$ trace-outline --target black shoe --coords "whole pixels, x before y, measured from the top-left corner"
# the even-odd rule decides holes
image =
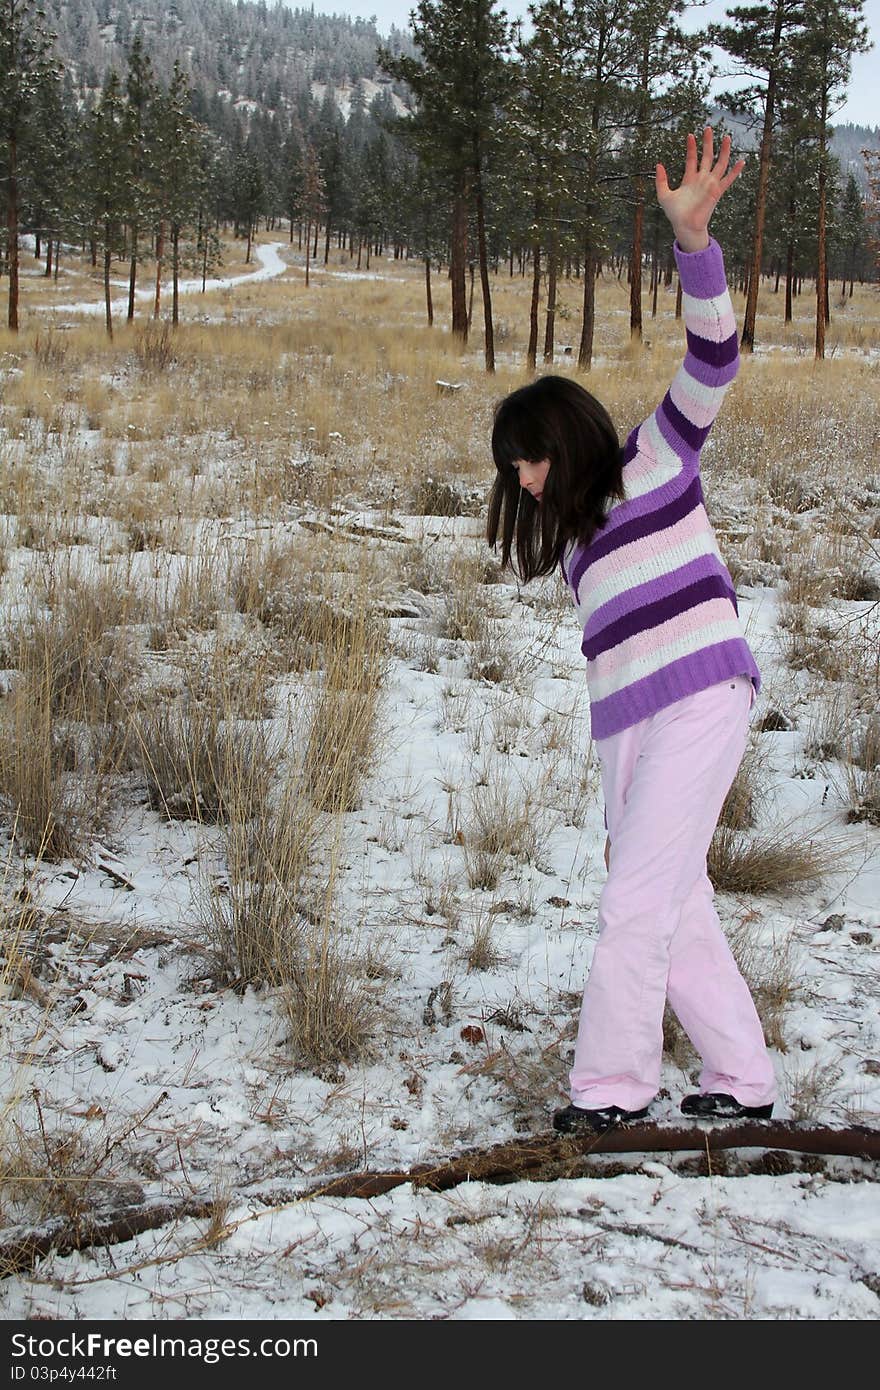
[[[686,1096],[680,1107],[682,1114],[699,1118],[716,1119],[739,1119],[743,1118],[764,1120],[772,1117],[773,1104],[761,1106],[748,1106],[739,1102],[731,1095],[724,1093],[703,1093]]]
[[[648,1107],[634,1112],[625,1110],[612,1105],[601,1109],[592,1110],[580,1108],[570,1104],[565,1109],[555,1112],[553,1119],[553,1129],[562,1132],[587,1132],[600,1133],[619,1124],[624,1124],[645,1118],[648,1112]]]

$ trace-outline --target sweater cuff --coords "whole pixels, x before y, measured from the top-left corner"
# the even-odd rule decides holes
[[[710,298],[725,293],[727,284],[722,252],[718,243],[710,236],[709,245],[702,250],[688,253],[682,250],[676,240],[672,243],[680,278],[682,291],[696,298]]]

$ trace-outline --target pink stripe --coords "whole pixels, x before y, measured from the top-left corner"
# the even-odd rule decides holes
[[[716,598],[703,603],[645,632],[637,634],[596,657],[589,667],[591,680],[608,677],[621,670],[640,658],[649,656],[657,650],[691,635],[712,624],[733,620],[736,614],[730,601],[722,598]]]
[[[588,569],[590,587],[595,588],[642,559],[665,557],[684,542],[702,534],[711,535],[708,518],[703,507],[696,507],[688,515],[671,527],[653,535],[638,539],[611,552]],[[672,566],[661,565],[657,572],[668,572]]]

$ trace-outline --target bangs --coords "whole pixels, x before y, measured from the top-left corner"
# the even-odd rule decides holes
[[[509,469],[519,460],[534,463],[543,461],[551,456],[551,438],[543,412],[536,410],[534,400],[517,399],[520,393],[516,392],[500,404],[496,412],[492,435],[492,451],[495,464],[499,472]]]

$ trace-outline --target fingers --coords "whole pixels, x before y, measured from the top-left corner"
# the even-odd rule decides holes
[[[725,177],[721,180],[720,191],[722,193],[726,191],[741,173],[745,166],[745,159],[740,159]]]
[[[731,145],[731,141],[729,135],[725,135],[722,140],[721,146],[717,162],[713,171],[719,178],[723,178],[727,170],[730,155]]]
[[[702,153],[699,167],[701,172],[712,170],[713,158],[713,131],[711,126],[706,126],[703,131],[702,144]]]
[[[656,166],[655,181],[656,191],[658,199],[662,204],[663,200],[670,192],[667,173],[664,166],[659,162]]]
[[[696,140],[694,135],[689,132],[686,139],[685,176],[694,175],[697,170],[697,163]]]

